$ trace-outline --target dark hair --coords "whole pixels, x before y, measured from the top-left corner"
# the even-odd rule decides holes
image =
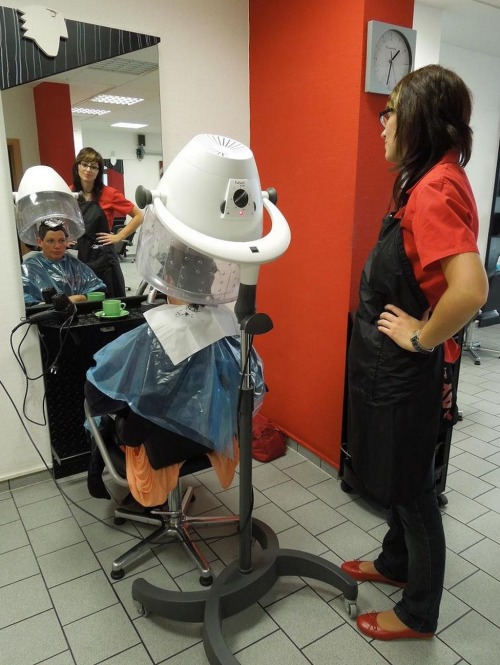
[[[464,167],[470,159],[472,146],[472,130],[469,125],[472,109],[472,97],[471,92],[464,82],[456,73],[439,65],[428,65],[405,76],[396,86],[390,96],[387,105],[396,111],[397,123],[395,139],[398,154],[402,156],[397,166],[399,173],[394,184],[393,195],[397,209],[403,206],[408,198],[408,190],[452,148],[459,151],[459,164]]]
[[[40,225],[38,229],[38,236],[42,241],[48,232],[55,231],[53,232],[62,231],[67,239],[68,233],[66,229],[65,225],[63,221],[59,219],[55,219],[53,220],[44,220]]]
[[[82,162],[90,163],[95,162],[99,164],[99,170],[95,179],[92,192],[94,196],[94,200],[98,203],[104,185],[103,181],[104,165],[104,161],[100,153],[90,147],[84,147],[79,152],[76,157],[72,167],[73,185],[74,192],[79,192],[83,189],[80,177],[78,171],[78,165]]]

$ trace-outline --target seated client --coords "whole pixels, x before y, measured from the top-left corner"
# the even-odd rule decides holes
[[[41,251],[28,256],[24,261],[21,267],[24,298],[26,305],[34,305],[44,302],[42,290],[52,287],[59,293],[65,293],[72,302],[82,302],[86,300],[86,294],[93,291],[106,291],[106,286],[89,267],[67,252],[67,232],[64,224],[60,219],[42,221],[39,227],[37,241]]]
[[[241,381],[239,325],[233,312],[224,305],[210,305],[210,290],[217,268],[213,260],[185,248],[172,246],[162,255],[160,271],[169,303],[144,312],[147,323],[124,334],[100,350],[95,356],[96,366],[88,370],[85,397],[94,416],[116,413],[115,427],[119,439],[125,446],[127,477],[132,495],[143,506],[162,505],[177,482],[180,468],[186,459],[206,453],[223,487],[230,486],[238,460],[238,449],[236,443],[238,398]],[[94,450],[89,475],[89,491],[95,496],[105,494],[99,480],[102,466]],[[252,351],[250,362],[256,395],[263,395],[264,389],[262,366],[256,353]],[[199,304],[203,298],[197,297],[198,304],[191,304],[189,294],[207,293],[207,305]]]

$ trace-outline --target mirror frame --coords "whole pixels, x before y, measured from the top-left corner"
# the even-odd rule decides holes
[[[500,213],[500,190],[500,145],[499,143],[498,155],[496,167],[493,196],[488,233],[487,244],[485,255],[485,267],[488,274],[490,274],[497,271],[497,259],[500,252],[500,230],[498,222],[498,216]]]
[[[61,38],[58,52],[55,57],[47,56],[36,43],[26,36],[22,27],[21,15],[17,9],[4,7],[0,7],[0,90],[3,90],[111,58],[158,44],[161,38],[103,26],[65,19],[68,36],[66,40]]]

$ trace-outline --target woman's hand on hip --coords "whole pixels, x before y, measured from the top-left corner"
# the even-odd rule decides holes
[[[123,240],[118,234],[107,233],[101,232],[103,233],[96,233],[96,237],[99,243],[105,245],[109,245],[117,243]]]
[[[402,348],[412,352],[415,351],[410,341],[411,334],[417,329],[421,329],[429,319],[429,310],[426,311],[423,318],[419,320],[411,316],[396,306],[388,303],[381,314],[377,324],[378,330],[382,333],[386,335]]]

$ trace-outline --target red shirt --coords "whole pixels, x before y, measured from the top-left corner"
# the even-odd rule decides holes
[[[103,210],[107,218],[110,231],[113,226],[113,221],[115,216],[125,216],[131,213],[134,206],[134,203],[124,197],[123,194],[114,188],[106,185],[103,189],[97,203]]]
[[[448,286],[440,264],[441,259],[462,253],[477,252],[478,216],[474,196],[469,182],[464,170],[458,163],[458,155],[456,151],[450,151],[410,189],[407,204],[396,213],[395,217],[401,219],[401,225],[405,250],[417,280],[432,310]],[[458,358],[460,350],[454,340],[446,340],[445,345],[445,360],[452,362]]]

